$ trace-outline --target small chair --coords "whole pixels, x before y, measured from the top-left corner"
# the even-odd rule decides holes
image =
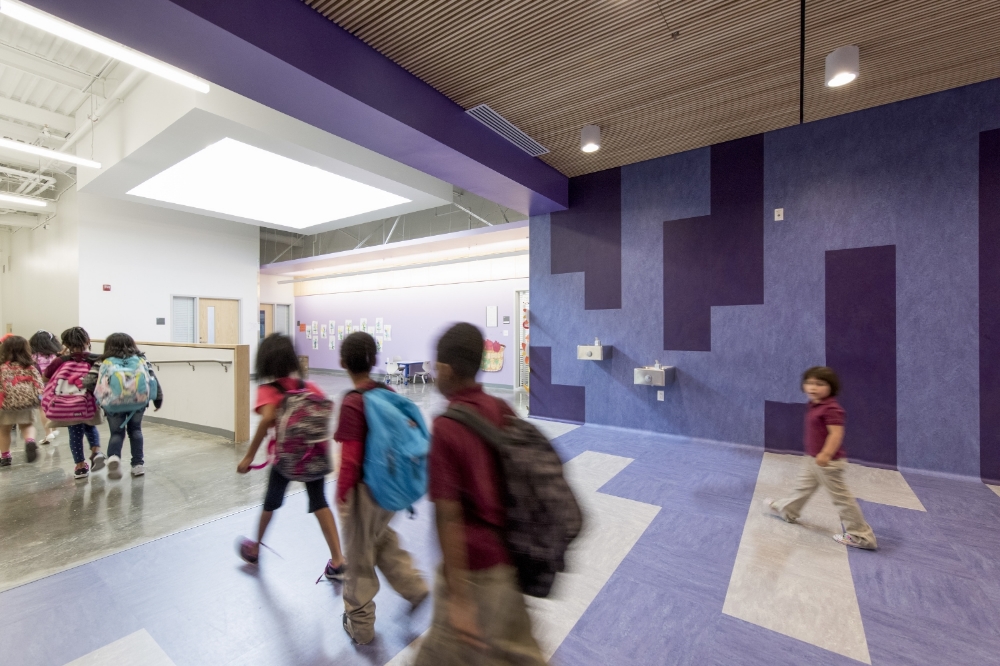
[[[393,379],[397,379],[396,383],[401,383],[404,374],[400,370],[398,364],[394,362],[388,362],[386,366],[385,384],[391,384]]]
[[[413,373],[413,381],[419,378],[422,383],[426,384],[428,379],[432,379],[430,369],[430,361],[424,361],[421,370]]]

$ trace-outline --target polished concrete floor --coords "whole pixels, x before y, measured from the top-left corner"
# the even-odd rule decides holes
[[[1000,647],[1000,490],[973,480],[850,466],[847,477],[880,541],[876,553],[848,549],[829,538],[840,526],[822,490],[809,504],[796,525],[763,514],[760,499],[780,495],[792,485],[801,458],[730,445],[605,427],[543,423],[564,459],[566,473],[586,513],[587,527],[569,555],[569,573],[561,578],[551,599],[530,601],[535,634],[552,663],[569,665],[738,664],[929,664],[995,664]],[[18,560],[22,581],[43,575],[31,570],[65,570],[0,593],[0,616],[5,618],[1,664],[42,666],[273,664],[401,665],[409,663],[430,620],[429,604],[411,615],[405,602],[384,586],[377,596],[377,639],[368,646],[353,646],[340,627],[340,587],[316,581],[328,554],[302,492],[293,493],[275,518],[259,567],[245,567],[232,550],[235,536],[252,532],[259,513],[261,476],[238,477],[231,470],[239,453],[228,443],[150,426],[150,474],[143,480],[122,479],[119,500],[109,501],[115,488],[98,474],[83,485],[83,502],[74,503],[75,484],[64,476],[69,464],[44,459],[32,469],[22,463],[0,473],[4,530],[0,537],[0,568]],[[439,560],[430,507],[422,500],[414,520],[399,514],[393,523],[418,567],[429,575]],[[432,386],[412,393],[428,414],[444,405]],[[193,454],[208,471],[196,484],[179,470]],[[348,388],[343,377],[316,377],[333,396]],[[201,484],[228,489],[215,495],[196,492]],[[153,462],[153,440],[161,441],[164,459]],[[507,391],[506,398],[521,404],[525,397]],[[63,553],[80,553],[72,563]]]

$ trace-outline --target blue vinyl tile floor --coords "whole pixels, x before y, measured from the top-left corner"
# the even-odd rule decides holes
[[[551,663],[571,665],[744,664],[1000,664],[1000,497],[982,483],[903,472],[901,481],[915,497],[909,508],[863,499],[861,505],[879,540],[879,551],[840,550],[824,531],[804,525],[754,522],[759,512],[752,502],[769,469],[783,475],[793,462],[751,448],[586,425],[555,439],[565,461],[589,452],[629,459],[597,492],[653,507],[634,542],[554,652]],[[411,614],[406,603],[384,586],[377,597],[377,638],[370,646],[353,646],[341,628],[342,603],[339,587],[317,579],[328,556],[321,534],[301,492],[289,496],[273,520],[259,568],[246,566],[235,556],[234,538],[253,531],[260,507],[247,509],[0,593],[0,617],[5,618],[1,664],[40,666],[119,664],[310,664],[386,664],[424,632],[430,622],[430,603]],[[837,636],[810,637],[809,614],[823,612],[821,601],[811,597],[808,563],[844,560],[844,580],[833,587],[860,615],[857,633],[842,649]],[[415,520],[399,515],[393,524],[423,572],[431,572],[439,559],[430,506],[421,501]],[[802,583],[779,602],[798,604],[803,617],[768,617],[767,594],[754,609],[733,595],[736,588],[753,589],[754,575]],[[749,537],[762,526],[771,532],[763,546]],[[131,645],[139,646],[115,658],[112,647]],[[752,622],[733,615],[752,613],[765,620]],[[813,501],[819,508],[830,501],[820,493]],[[749,558],[746,567],[736,567],[737,556]]]

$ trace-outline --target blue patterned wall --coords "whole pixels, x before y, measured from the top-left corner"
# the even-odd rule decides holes
[[[580,386],[586,421],[761,446],[765,445],[765,403],[801,403],[798,378],[804,368],[827,362],[825,269],[827,251],[895,245],[895,376],[896,463],[901,466],[980,476],[978,221],[980,132],[1000,128],[1000,79],[764,134],[763,305],[712,306],[709,351],[664,351],[664,228],[666,222],[711,215],[711,148],[705,148],[621,168],[621,309],[585,310],[584,273],[553,274],[549,216],[531,218],[532,346],[551,348],[550,386]],[[666,388],[665,402],[657,402],[655,389],[632,384],[632,369],[658,360],[677,367],[676,381]],[[615,348],[612,359],[601,363],[576,361],[575,347],[597,336]],[[773,209],[784,208],[785,221],[773,222]]]

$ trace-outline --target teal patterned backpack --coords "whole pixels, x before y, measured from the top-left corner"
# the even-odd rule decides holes
[[[110,357],[103,360],[100,365],[94,395],[100,407],[107,413],[123,413],[134,412],[146,407],[157,396],[157,383],[149,371],[145,360],[138,355],[127,358]]]

